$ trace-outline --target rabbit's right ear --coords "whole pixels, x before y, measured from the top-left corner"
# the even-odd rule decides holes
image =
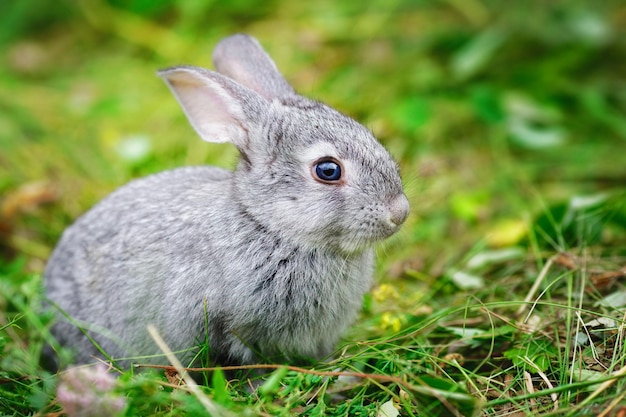
[[[247,134],[252,122],[262,109],[264,99],[254,92],[215,72],[196,67],[186,66],[181,66],[159,71],[158,74],[167,84],[179,102],[190,123],[203,140],[210,142],[230,142],[241,149],[246,147],[248,140]]]
[[[245,34],[237,34],[221,40],[214,50],[213,55],[213,62],[218,72],[255,91],[269,101],[278,98],[291,96],[295,94],[293,89],[278,70],[274,62],[255,38]]]

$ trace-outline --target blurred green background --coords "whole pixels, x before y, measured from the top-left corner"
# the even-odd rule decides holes
[[[619,1],[376,0],[365,2],[326,0],[311,2],[276,0],[257,2],[247,0],[167,2],[144,0],[2,0],[0,4],[0,255],[4,260],[17,255],[26,258],[30,269],[39,271],[65,226],[105,195],[131,178],[183,165],[208,163],[232,167],[236,157],[233,147],[203,143],[195,134],[155,70],[180,63],[209,67],[211,50],[221,37],[244,31],[258,38],[296,89],[346,112],[370,127],[400,162],[414,211],[402,233],[384,247],[386,272],[413,268],[435,277],[477,243],[495,247],[513,245],[528,238],[531,228],[546,247],[555,250],[596,242],[622,254],[624,246],[626,163],[626,3]]]

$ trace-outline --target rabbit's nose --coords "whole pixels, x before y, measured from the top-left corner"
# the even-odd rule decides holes
[[[390,219],[393,224],[399,226],[405,221],[408,216],[410,208],[409,203],[407,198],[404,194],[400,194],[391,199],[389,206],[390,212]]]

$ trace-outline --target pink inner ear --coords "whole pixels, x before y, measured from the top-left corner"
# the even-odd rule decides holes
[[[255,91],[260,94],[265,98],[269,100],[273,98],[269,92],[265,91],[262,85],[260,85],[254,77],[249,75],[240,65],[234,64],[229,65],[229,76],[241,84]]]
[[[190,123],[203,140],[216,143],[231,142],[238,146],[245,143],[247,132],[245,125],[245,116],[239,100],[230,93],[216,80],[212,79],[209,72],[201,72],[187,68],[180,68],[167,71],[160,74],[164,79],[179,102]]]

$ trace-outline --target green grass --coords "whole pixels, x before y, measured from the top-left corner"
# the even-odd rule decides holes
[[[392,403],[403,416],[471,415],[618,416],[626,410],[626,278],[626,98],[623,78],[626,7],[620,2],[373,1],[367,4],[345,1],[297,2],[274,0],[256,6],[247,1],[166,3],[138,1],[47,2],[40,0],[0,3],[0,204],[0,416],[57,415],[62,411],[57,396],[58,382],[81,376],[45,372],[38,363],[41,350],[49,338],[50,317],[41,314],[41,271],[62,230],[103,196],[132,178],[183,165],[208,163],[232,168],[237,154],[231,147],[203,143],[194,134],[155,70],[182,63],[210,67],[210,50],[222,36],[241,31],[257,36],[298,91],[322,100],[350,114],[369,126],[400,162],[413,211],[402,231],[378,249],[377,284],[366,298],[362,314],[332,358],[302,369],[280,367],[253,393],[248,386],[257,374],[240,371],[194,374],[200,392],[167,380],[162,370],[120,371],[109,393],[97,393],[109,406],[124,397],[123,416],[204,415],[208,408],[221,415],[383,416],[382,411]]]

